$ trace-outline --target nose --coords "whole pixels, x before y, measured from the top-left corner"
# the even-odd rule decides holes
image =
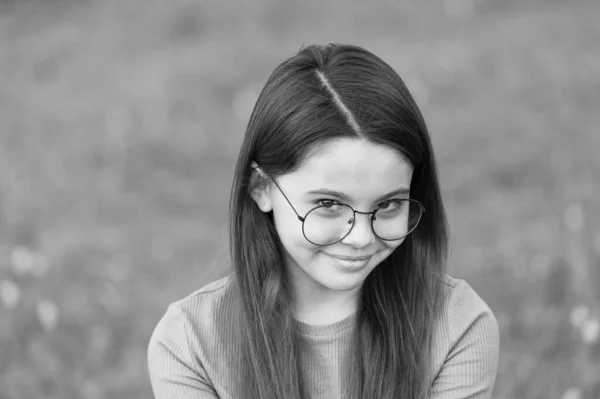
[[[355,212],[354,217],[354,223],[350,233],[341,241],[344,243],[352,246],[358,248],[366,247],[374,242],[376,238],[372,229],[371,214]]]

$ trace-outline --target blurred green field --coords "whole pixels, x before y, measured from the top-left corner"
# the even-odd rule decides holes
[[[600,398],[600,345],[598,340],[600,261],[600,29],[598,0],[453,0],[350,2],[285,1],[101,0],[0,0],[0,397],[4,399],[151,398],[144,356],[149,335],[168,304],[227,272],[227,206],[234,161],[257,92],[275,66],[307,43],[343,42],[365,46],[389,62],[407,82],[426,116],[439,163],[443,190],[453,233],[449,272],[469,281],[496,313],[501,327],[501,359],[494,399]]]

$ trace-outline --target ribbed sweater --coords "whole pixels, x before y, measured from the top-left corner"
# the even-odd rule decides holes
[[[151,335],[148,350],[148,364],[151,383],[156,399],[238,399],[246,397],[239,390],[240,367],[242,347],[234,332],[235,308],[234,280],[231,276],[214,281],[186,297],[171,304]],[[489,307],[465,281],[445,276],[443,313],[434,327],[431,368],[428,379],[430,399],[490,399],[496,375],[499,352],[499,334],[497,321]],[[346,377],[352,332],[357,316],[352,315],[340,321],[327,325],[314,325],[298,322],[303,350],[300,355],[308,396],[312,399],[343,399],[343,387],[347,385]]]

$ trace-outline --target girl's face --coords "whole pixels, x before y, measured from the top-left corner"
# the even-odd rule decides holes
[[[300,216],[304,217],[308,211],[321,204],[344,203],[358,211],[371,212],[384,200],[407,198],[413,172],[412,166],[395,150],[385,145],[377,144],[362,139],[345,138],[329,141],[313,154],[307,157],[296,171],[274,178]],[[252,196],[263,212],[273,211],[275,225],[285,251],[286,266],[296,288],[302,287],[311,291],[346,291],[359,289],[365,279],[373,269],[402,243],[403,239],[392,241],[381,240],[373,233],[369,216],[357,213],[354,225],[350,233],[341,241],[328,246],[317,246],[307,241],[303,234],[302,223],[279,189],[272,183],[252,191]]]

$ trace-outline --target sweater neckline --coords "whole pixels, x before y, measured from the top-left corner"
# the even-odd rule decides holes
[[[304,335],[315,336],[324,336],[331,335],[342,332],[349,329],[355,325],[356,319],[356,313],[353,314],[337,322],[331,324],[319,325],[314,325],[303,322],[296,320],[297,329],[300,333]]]

